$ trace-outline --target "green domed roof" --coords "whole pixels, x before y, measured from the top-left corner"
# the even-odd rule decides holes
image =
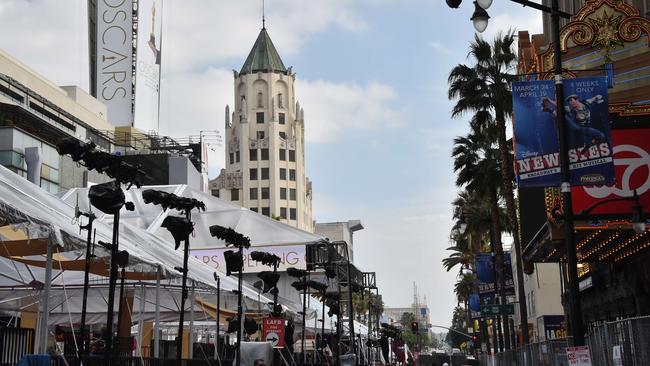
[[[287,74],[287,70],[284,65],[265,28],[262,28],[253,47],[241,69],[240,74],[247,74],[259,72],[275,72]]]

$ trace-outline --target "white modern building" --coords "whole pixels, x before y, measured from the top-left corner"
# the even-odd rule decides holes
[[[233,111],[226,105],[226,166],[217,178],[209,182],[213,195],[312,233],[315,227],[312,220],[312,187],[305,171],[304,140],[304,112],[297,100],[294,88],[295,75],[290,67],[285,67],[265,28],[262,29],[240,72],[234,71],[234,90],[235,102]]]
[[[364,228],[360,220],[349,220],[345,222],[319,222],[315,223],[314,232],[332,241],[344,241],[347,243],[348,255],[348,259],[352,262],[354,262],[354,242],[353,237],[354,232],[364,229]]]

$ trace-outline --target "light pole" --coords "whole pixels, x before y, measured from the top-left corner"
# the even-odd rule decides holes
[[[560,40],[560,26],[559,21],[560,17],[570,19],[571,15],[559,10],[558,0],[552,0],[552,6],[548,7],[528,0],[510,0],[510,1],[551,14],[554,52],[554,74],[557,109],[556,118],[556,123],[558,130],[561,178],[561,188],[564,206],[565,231],[569,285],[570,312],[569,316],[572,329],[573,343],[577,346],[584,345],[584,329],[580,302],[578,282],[576,249],[574,241],[574,223],[572,211],[571,190],[568,150],[568,138],[567,127],[565,123],[564,97]],[[522,330],[524,344],[529,344],[529,339],[526,302],[523,283],[523,272],[521,254],[521,248],[515,244],[515,251],[517,263],[517,281]],[[476,0],[475,5],[475,11],[471,18],[475,28],[479,33],[485,30],[489,22],[489,16],[486,10],[491,4],[492,0]],[[448,6],[455,8],[459,6],[462,0],[446,0]]]

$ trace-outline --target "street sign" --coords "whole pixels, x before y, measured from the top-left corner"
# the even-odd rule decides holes
[[[263,319],[263,337],[266,342],[271,342],[274,348],[284,348],[285,342],[284,336],[285,326],[283,318],[271,317]]]
[[[568,363],[571,366],[592,366],[592,364],[589,350],[589,346],[577,346],[575,347],[567,347],[566,351]]]
[[[486,317],[490,316],[507,315],[514,315],[514,306],[511,304],[499,305],[501,304],[495,304],[493,305],[481,305],[481,315]]]

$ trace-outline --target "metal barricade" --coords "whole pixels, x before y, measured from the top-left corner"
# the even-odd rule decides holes
[[[591,327],[589,334],[587,343],[590,347],[593,366],[613,366],[622,365],[629,366],[636,366],[647,365],[650,358],[650,316],[644,317],[630,318],[617,321],[604,323]]]

